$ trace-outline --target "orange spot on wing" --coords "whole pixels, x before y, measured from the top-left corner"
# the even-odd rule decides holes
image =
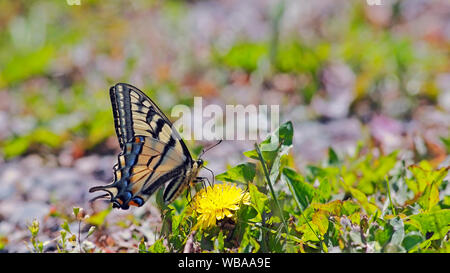
[[[139,207],[139,204],[138,204],[132,200],[129,202],[129,205]]]

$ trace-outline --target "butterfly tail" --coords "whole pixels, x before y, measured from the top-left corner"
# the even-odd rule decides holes
[[[109,202],[110,198],[110,194],[107,193],[99,196],[97,196],[89,200],[90,203],[92,203],[97,200],[108,200]]]
[[[90,200],[92,202],[98,199],[108,199],[113,200],[115,196],[116,194],[117,196],[117,188],[111,184],[110,185],[98,186],[93,187],[89,189],[90,194],[91,193],[99,191],[104,191],[108,192],[104,194],[96,197]]]
[[[98,200],[108,200],[113,203],[113,207],[121,208],[126,210],[129,206],[120,199],[122,198],[118,198],[118,195],[119,191],[117,187],[117,182],[108,185],[100,186],[93,187],[89,189],[89,192],[92,193],[98,191],[105,191],[106,193],[102,195],[95,197],[89,201],[92,202]]]

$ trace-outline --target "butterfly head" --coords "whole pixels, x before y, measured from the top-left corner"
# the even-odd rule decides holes
[[[201,159],[199,159],[195,162],[197,163],[197,167],[199,168],[203,167],[204,163],[205,162]]]
[[[191,176],[192,178],[196,178],[201,168],[204,168],[204,162],[200,157],[199,159],[193,162],[192,167],[192,171]]]

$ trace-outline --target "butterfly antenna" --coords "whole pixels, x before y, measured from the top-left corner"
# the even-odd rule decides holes
[[[215,144],[206,149],[203,149],[199,156],[197,157],[200,158],[208,151],[220,144],[223,140],[222,139],[220,140]]]

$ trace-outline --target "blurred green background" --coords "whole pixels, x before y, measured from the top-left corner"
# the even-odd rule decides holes
[[[114,133],[107,89],[116,82],[128,82],[145,90],[167,111],[176,103],[192,103],[192,95],[198,95],[225,103],[254,102],[254,92],[247,91],[249,99],[225,96],[224,89],[239,86],[250,86],[262,94],[267,90],[277,93],[285,113],[293,109],[289,103],[308,105],[318,101],[319,106],[313,106],[306,117],[314,119],[354,116],[364,122],[369,121],[374,113],[405,121],[413,119],[418,107],[426,105],[445,111],[447,126],[449,106],[449,35],[448,5],[445,1],[387,1],[381,6],[370,6],[364,1],[347,1],[341,4],[330,1],[241,1],[80,1],[81,5],[70,5],[71,1],[1,1],[0,6],[0,83],[1,155],[5,160],[27,153],[57,153],[65,148],[71,150],[75,157],[98,148],[98,152],[105,151],[101,146]],[[320,102],[324,96],[345,110],[321,109]],[[434,140],[441,149],[445,142]],[[443,129],[438,137],[449,137],[445,133]]]

